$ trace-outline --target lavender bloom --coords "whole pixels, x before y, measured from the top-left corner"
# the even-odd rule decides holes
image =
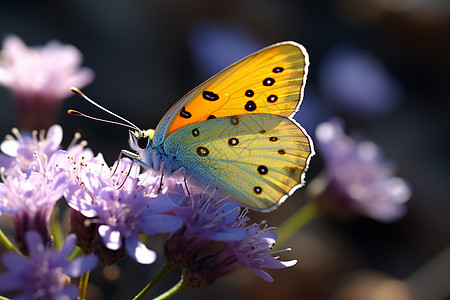
[[[1,143],[0,148],[4,154],[0,154],[0,167],[9,168],[16,165],[25,173],[30,167],[38,168],[38,160],[36,160],[35,155],[43,157],[51,157],[55,152],[61,148],[60,144],[61,144],[63,137],[63,131],[60,125],[55,124],[49,128],[46,135],[44,129],[39,132],[35,130],[30,134],[27,132],[21,132],[15,128],[11,131],[15,137],[7,135],[4,141]],[[86,141],[78,142],[81,136],[77,133],[67,150],[71,156],[81,156],[89,158],[93,156],[92,151],[88,149],[85,149]]]
[[[246,230],[246,237],[240,241],[230,241],[217,253],[199,260],[196,264],[188,268],[183,271],[183,279],[188,287],[200,288],[205,287],[214,283],[219,278],[223,276],[229,275],[237,270],[245,267],[249,268],[258,276],[268,282],[273,282],[273,278],[261,268],[277,269],[289,267],[296,264],[297,260],[286,261],[282,261],[277,257],[272,256],[277,252],[271,253],[267,252],[276,242],[276,234],[267,227],[260,229],[261,224],[256,224],[243,228],[248,218],[241,215],[232,228],[242,228]]]
[[[238,241],[245,238],[245,230],[241,228],[231,228],[240,212],[240,206],[239,202],[222,200],[215,203],[214,194],[209,196],[206,192],[192,196],[185,196],[180,184],[173,193],[168,195],[171,199],[179,205],[174,209],[175,215],[183,219],[184,225],[181,229],[171,234],[164,244],[164,250],[167,261],[177,267],[182,268],[188,267],[195,262],[199,252],[205,245],[211,241]]]
[[[268,282],[273,282],[273,278],[266,272],[262,270],[262,268],[275,269],[279,269],[289,267],[296,264],[298,260],[280,261],[278,256],[274,257],[273,255],[279,252],[275,252],[269,253],[268,250],[272,248],[276,244],[277,238],[276,234],[272,231],[268,230],[272,228],[266,227],[263,229],[260,228],[261,224],[254,224],[246,227],[247,233],[246,239],[240,242],[235,242],[229,243],[224,248],[229,248],[236,257],[239,264],[240,264],[244,267],[250,268],[256,275]],[[286,251],[291,249],[280,250],[282,251]]]
[[[69,187],[65,193],[65,198],[68,199],[75,197],[76,202],[71,210],[70,219],[70,232],[76,234],[77,238],[77,244],[81,249],[83,253],[97,253],[101,261],[106,264],[111,264],[125,256],[123,249],[116,251],[110,250],[106,248],[98,237],[98,225],[95,216],[99,213],[89,200],[85,206],[84,197],[82,188],[85,184],[84,180],[88,177],[98,180],[103,181],[103,186],[111,184],[110,171],[109,167],[107,166],[101,153],[94,157],[91,152],[85,154],[86,151],[75,151],[75,157],[64,151],[61,151],[58,157],[55,161],[57,165],[66,170],[69,178]],[[76,199],[81,195],[81,199]],[[94,193],[99,191],[95,189]],[[93,182],[89,180],[88,183]]]
[[[323,198],[322,204],[330,206],[335,210],[345,213],[351,212],[366,215],[377,220],[386,222],[393,221],[401,217],[405,212],[404,203],[410,198],[411,192],[406,181],[398,177],[394,177],[392,168],[387,164],[379,146],[369,141],[358,142],[345,135],[341,120],[335,119],[317,126],[316,139],[326,164],[326,169],[323,175],[311,182],[310,187],[312,191],[319,199]]]
[[[39,232],[46,243],[50,240],[50,217],[53,206],[62,196],[67,187],[68,179],[65,170],[54,166],[54,162],[55,156],[50,157],[48,164],[40,156],[36,155],[36,159],[39,163],[40,169],[30,168],[25,174],[17,167],[6,172],[2,169],[2,183],[0,183],[0,214],[6,214],[11,215],[14,221],[16,240],[20,250],[27,254],[26,245],[24,239],[25,232],[31,229],[37,230]]]
[[[55,202],[63,195],[68,183],[66,167],[61,164],[61,157],[81,157],[88,159],[93,156],[91,150],[85,149],[86,141],[79,142],[80,135],[76,134],[72,142],[68,148],[68,152],[59,150],[63,132],[60,125],[52,125],[45,136],[45,130],[34,131],[30,134],[20,132],[16,129],[11,130],[16,138],[8,135],[1,145],[1,149],[6,155],[0,153],[0,164],[3,183],[0,183],[0,214],[4,213],[9,214],[13,217],[16,233],[16,240],[21,250],[27,252],[24,240],[25,231],[31,228],[40,232],[45,242],[50,240],[49,224],[51,211]]]
[[[109,168],[99,155],[95,160],[78,164],[75,177],[76,183],[70,185],[66,198],[69,206],[88,218],[93,218],[92,222],[96,222],[98,233],[107,249],[115,251],[125,246],[127,253],[138,262],[145,264],[153,263],[156,258],[155,252],[147,248],[139,239],[138,234],[143,233],[151,235],[179,230],[183,220],[167,213],[173,210],[174,204],[163,195],[158,196],[151,191],[157,190],[156,186],[145,186],[141,184],[138,173],[140,167],[135,164],[132,168],[130,160],[122,159],[116,172],[111,176]],[[75,169],[77,162],[68,163],[69,166],[73,164]]]
[[[22,171],[28,170],[32,165],[37,166],[38,163],[34,156],[35,154],[42,155],[49,157],[56,151],[59,150],[63,135],[63,131],[60,125],[52,125],[49,129],[46,135],[44,130],[41,131],[38,137],[38,131],[34,130],[30,135],[28,132],[22,133],[17,129],[13,127],[12,132],[15,137],[7,135],[1,145],[1,151],[7,155],[0,154],[0,163],[3,168],[8,168],[14,164],[17,164]]]
[[[25,257],[19,254],[10,252],[4,253],[2,257],[3,264],[10,270],[7,273],[0,275],[0,290],[20,290],[21,294],[13,299],[22,300],[34,299],[39,300],[76,299],[79,290],[74,285],[69,285],[70,281],[70,277],[77,277],[91,269],[95,266],[97,260],[95,256],[91,255],[76,258],[70,261],[66,260],[74,249],[76,239],[74,235],[69,235],[66,239],[64,244],[60,252],[55,249],[46,249],[40,235],[34,231],[28,231],[25,236],[26,241],[29,251],[29,257]]]
[[[2,58],[0,62],[0,84],[10,89],[15,101],[17,119],[21,128],[30,130],[37,129],[45,129],[55,122],[62,100],[70,95],[69,87],[74,86],[83,87],[91,82],[95,75],[90,68],[79,68],[82,61],[82,53],[72,45],[64,45],[57,41],[50,41],[43,47],[28,48],[20,38],[14,35],[10,35],[3,41]]]

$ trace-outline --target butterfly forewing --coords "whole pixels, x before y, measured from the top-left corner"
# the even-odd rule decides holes
[[[225,69],[190,92],[173,106],[165,115],[156,129],[155,138],[155,145],[162,144],[164,138],[178,129],[190,124],[210,119],[243,114],[266,113],[284,116],[290,116],[296,111],[302,99],[304,86],[306,79],[309,62],[307,53],[303,46],[294,42],[283,42],[265,48],[249,56]]]
[[[164,149],[168,155],[175,158],[185,168],[186,172],[205,184],[211,185],[218,188],[225,194],[229,194],[244,205],[260,210],[269,210],[278,204],[303,183],[303,177],[313,151],[310,139],[301,127],[293,121],[286,117],[267,114],[249,114],[213,119],[185,126],[168,136],[164,144]]]

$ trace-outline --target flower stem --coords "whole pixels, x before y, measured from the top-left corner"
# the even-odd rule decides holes
[[[166,262],[166,263],[161,270],[147,285],[144,289],[140,290],[142,291],[134,297],[133,300],[137,300],[142,298],[154,285],[158,282],[168,273],[174,268],[174,265],[172,263]]]
[[[54,238],[55,246],[57,247],[60,251],[64,242],[64,235],[61,227],[61,223],[60,223],[58,218],[57,217],[52,219],[51,228],[52,234]]]
[[[276,249],[282,246],[288,240],[298,231],[302,228],[317,215],[318,210],[315,203],[312,201],[308,201],[305,205],[292,215],[279,226],[277,230],[278,241],[275,247]]]
[[[90,271],[85,272],[80,278],[79,287],[79,293],[78,300],[85,300],[87,288]]]
[[[71,255],[69,256],[67,260],[71,261],[76,258],[82,255],[82,253],[81,249],[77,246],[76,246],[73,251]]]
[[[188,286],[184,285],[184,282],[182,278],[178,283],[164,293],[160,295],[157,297],[153,298],[153,300],[163,300],[168,299],[189,288]]]
[[[3,245],[4,245],[7,250],[12,251],[19,253],[21,252],[13,245],[13,244],[3,232],[0,228],[0,240]]]
[[[0,300],[10,300],[10,298],[5,298],[7,297],[0,296]]]

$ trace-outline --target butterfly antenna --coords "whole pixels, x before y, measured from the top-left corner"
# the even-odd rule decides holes
[[[75,110],[68,110],[67,112],[68,114],[81,116],[98,121],[119,125],[140,131],[142,130],[137,126],[128,120],[113,112],[107,109],[94,101],[84,94],[82,91],[75,87],[71,87],[70,90],[74,93],[79,95],[92,104],[100,109],[117,118],[125,122],[126,124],[118,122],[103,119],[90,116]]]
[[[135,130],[136,128],[127,124],[122,123],[114,121],[103,119],[87,115],[78,111],[74,110],[68,110],[67,113],[71,115],[80,116],[90,119],[102,122],[119,125],[122,126]]]

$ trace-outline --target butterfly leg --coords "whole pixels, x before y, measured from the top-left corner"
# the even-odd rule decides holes
[[[191,194],[188,187],[187,183],[187,179],[186,174],[184,170],[184,167],[183,169],[183,177],[186,190],[189,196],[191,195]]]
[[[162,188],[164,184],[163,182],[165,166],[164,167],[165,160],[163,159],[161,160],[160,171],[160,184],[158,190],[158,194],[162,193]]]
[[[137,163],[145,168],[151,168],[151,166],[150,166],[141,160],[140,159],[139,155],[136,154],[127,150],[122,149],[117,160],[117,163],[111,175],[112,176],[116,173],[119,165],[120,160],[123,154],[124,155],[125,155],[132,159],[132,162],[128,170],[128,172],[126,172],[126,176],[122,183],[119,185],[117,189],[118,189],[122,188],[126,181],[133,167],[133,165]]]
[[[123,150],[123,148],[120,152],[118,157],[116,161],[117,161],[116,165],[114,169],[111,173],[111,177],[115,175],[118,169],[119,165],[121,159],[123,154],[127,155],[127,150]],[[133,165],[133,163],[132,163],[127,173],[126,171],[126,176],[122,183],[117,187],[117,189],[121,189],[128,177],[129,172],[130,172]]]
[[[117,161],[116,165],[110,176],[112,177],[116,172],[118,168],[119,162],[121,158],[124,150],[121,150],[118,157],[116,161]],[[112,170],[112,168],[110,169]]]
[[[133,161],[136,160],[140,161],[139,160],[140,156],[135,153],[131,152],[127,150],[122,149],[119,154],[117,161],[117,163],[115,167],[113,172],[111,174],[112,177],[116,172],[118,168],[120,160],[122,157],[122,155],[125,155],[132,159]]]

